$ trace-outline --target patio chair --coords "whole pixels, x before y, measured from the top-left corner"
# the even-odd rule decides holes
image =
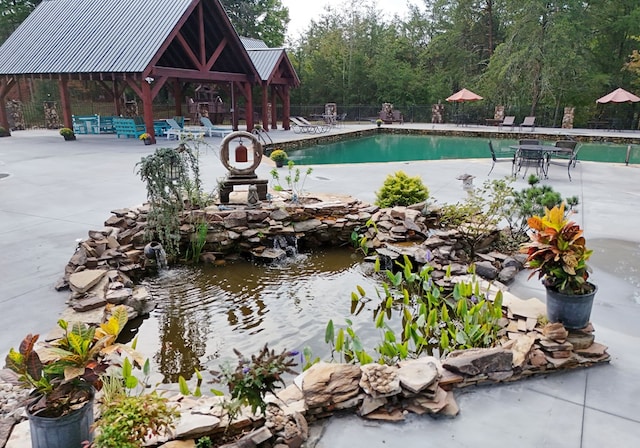
[[[521,131],[523,127],[527,127],[531,128],[532,131],[535,131],[535,116],[527,116],[520,125],[520,129]]]
[[[536,139],[523,139],[519,140],[519,146],[527,145],[536,146],[540,145],[540,141]]]
[[[576,166],[579,147],[577,146],[578,142],[571,140],[561,140],[554,143],[557,150],[553,152],[552,156],[549,163],[559,165],[563,165],[567,163],[567,168],[569,180],[572,181],[570,170]],[[562,160],[569,160],[565,162]]]
[[[174,118],[170,118],[172,119],[167,119],[165,120],[169,126],[169,128],[165,130],[167,140],[171,139],[174,137],[178,140],[180,139],[183,131],[183,129]]]
[[[295,133],[314,133],[318,132],[318,126],[316,125],[305,124],[296,117],[291,116],[290,121],[293,129]]]
[[[208,135],[210,137],[217,135],[224,138],[225,136],[231,134],[232,130],[216,127],[211,121],[208,117],[200,117],[200,121],[204,127],[205,131]]]
[[[316,132],[318,133],[322,133],[326,132],[331,128],[332,124],[326,122],[318,124],[314,124],[310,122],[306,119],[303,117],[299,116],[295,118],[304,124],[308,126],[316,126],[317,128]]]
[[[501,127],[509,126],[507,127],[513,128],[513,127],[515,123],[515,116],[506,116],[500,124],[499,122],[498,129],[500,130],[503,128]]]
[[[498,158],[495,150],[491,141],[489,140],[488,144],[491,155],[492,161],[492,166],[488,174],[489,177],[494,168],[496,163],[503,162],[510,162],[512,165],[512,175],[514,174],[515,162],[515,152],[511,150],[507,151],[499,151],[500,155],[508,155],[508,158],[504,157]]]
[[[525,178],[529,167],[534,167],[536,170],[536,176],[540,177],[541,172],[545,179],[547,178],[549,157],[546,152],[534,149],[528,149],[520,148],[517,153],[515,158],[514,167],[515,174],[519,174],[522,168],[525,167],[525,170],[523,174],[523,179]]]

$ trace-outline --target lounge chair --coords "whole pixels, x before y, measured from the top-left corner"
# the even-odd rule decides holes
[[[490,140],[488,143],[492,159],[492,165],[491,169],[488,174],[489,176],[493,170],[496,163],[501,162],[510,162],[512,165],[512,176],[514,171],[515,165],[515,151],[511,150],[507,151],[500,151],[500,155],[507,155],[508,157],[504,157],[498,158],[495,150]]]
[[[306,124],[297,118],[292,116],[290,120],[293,129],[295,133],[318,133],[318,126],[314,125]]]
[[[506,126],[513,128],[513,127],[515,123],[515,116],[505,116],[501,123],[499,123],[498,128],[499,130]]]
[[[212,123],[208,117],[200,117],[200,120],[203,126],[205,131],[209,137],[216,135],[218,135],[223,138],[233,132],[231,130],[217,127]]]
[[[525,117],[523,122],[520,125],[520,129],[521,131],[523,127],[527,127],[531,128],[532,131],[535,131],[535,116],[529,116]]]
[[[332,126],[333,125],[329,122],[330,123],[324,122],[326,123],[315,124],[311,123],[303,117],[297,116],[299,117],[294,117],[298,120],[304,124],[308,126],[317,126],[317,133],[323,133],[328,131]]]
[[[167,140],[172,139],[174,136],[176,140],[180,139],[182,135],[183,129],[174,118],[171,119],[167,119],[165,120],[169,126],[169,128],[165,130]]]

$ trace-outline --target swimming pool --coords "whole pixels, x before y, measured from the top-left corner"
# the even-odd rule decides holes
[[[317,145],[297,150],[289,151],[289,158],[299,165],[368,163],[375,162],[393,162],[417,160],[430,160],[480,158],[489,158],[488,139],[484,138],[441,136],[423,136],[388,134],[372,136],[321,145]],[[618,163],[624,163],[626,158],[627,145],[602,143],[580,143],[579,160]],[[492,139],[494,146],[497,150],[517,144],[517,140],[505,139]],[[640,164],[640,147],[633,144],[629,164]],[[550,145],[554,142],[544,142]]]

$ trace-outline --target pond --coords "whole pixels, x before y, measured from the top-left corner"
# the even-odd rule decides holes
[[[323,250],[308,254],[300,254],[274,265],[253,264],[243,260],[217,267],[212,265],[173,268],[147,280],[151,293],[158,302],[158,306],[138,329],[138,350],[151,356],[166,382],[177,382],[179,374],[189,378],[194,370],[217,369],[222,361],[235,360],[233,348],[248,356],[256,353],[266,343],[278,352],[285,349],[301,351],[308,346],[314,355],[326,360],[331,356],[330,348],[324,341],[326,325],[331,318],[337,327],[345,325],[344,318],[352,318],[357,334],[364,340],[370,341],[370,348],[378,339],[378,334],[371,323],[374,303],[356,316],[351,316],[351,293],[360,284],[370,296],[375,293],[377,283],[372,274],[373,265],[365,262],[349,248]]]
[[[292,151],[288,154],[290,159],[300,165],[368,163],[373,162],[393,162],[417,160],[432,160],[478,158],[491,158],[486,138],[455,137],[447,136],[423,136],[388,134],[382,134],[373,136],[349,140],[323,145],[319,145]],[[625,163],[628,145],[600,143],[580,143],[579,160],[618,163]],[[517,140],[505,139],[492,139],[497,150],[516,144]],[[629,163],[640,164],[640,147],[633,144]],[[545,142],[551,145],[555,142]]]

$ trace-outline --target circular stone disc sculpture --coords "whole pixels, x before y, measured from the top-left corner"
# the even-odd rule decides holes
[[[226,178],[219,183],[219,195],[221,203],[228,203],[230,194],[236,185],[255,185],[258,195],[258,200],[266,200],[268,179],[258,179],[255,171],[261,162],[263,154],[263,149],[261,144],[255,135],[251,133],[242,131],[237,131],[230,134],[224,138],[221,144],[220,158],[223,165],[229,172]],[[231,142],[237,139],[246,139],[251,142],[250,148],[253,152],[253,159],[252,163],[249,167],[243,168],[236,167],[231,164],[229,147]],[[250,198],[255,202],[255,198]]]
[[[239,176],[245,177],[248,176],[255,176],[255,171],[260,164],[263,154],[263,148],[256,136],[248,132],[238,131],[230,134],[224,138],[221,144],[221,150],[220,157],[223,164],[232,177]],[[237,139],[248,139],[251,143],[251,147],[253,151],[253,161],[252,165],[246,168],[238,168],[231,165],[229,146],[232,141]]]

